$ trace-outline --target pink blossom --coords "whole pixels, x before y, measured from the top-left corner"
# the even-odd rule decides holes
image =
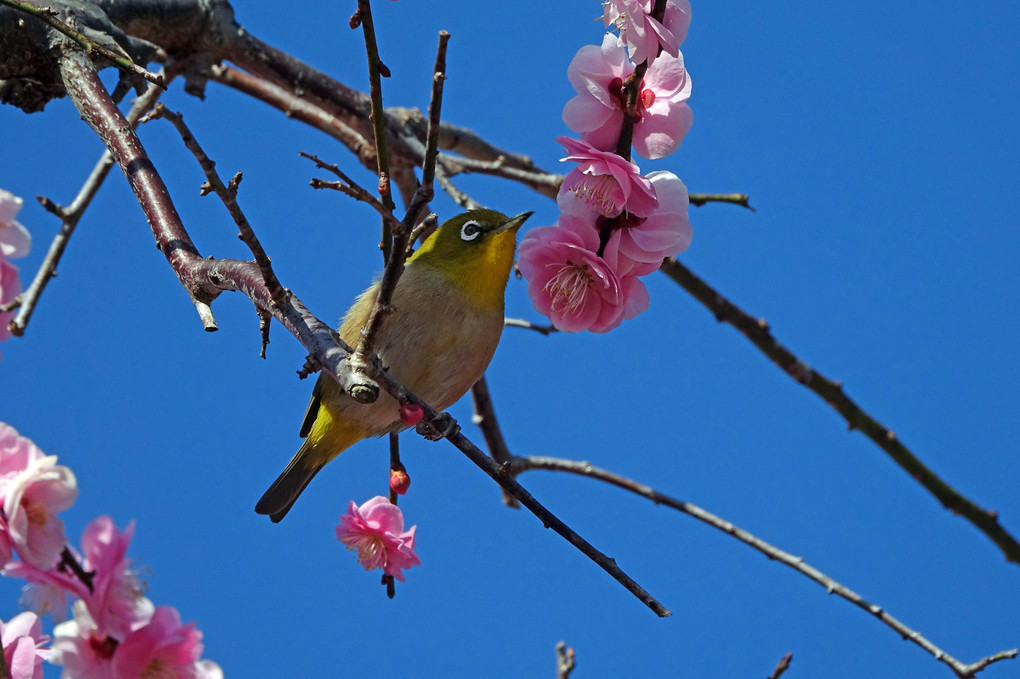
[[[682,181],[672,173],[664,171],[654,171],[647,176],[654,187],[660,205],[645,218],[627,217],[617,221],[617,229],[613,232],[610,241],[617,249],[621,263],[620,269],[625,269],[624,260],[630,260],[635,263],[629,272],[639,275],[650,273],[659,267],[665,257],[676,255],[687,249],[692,239],[692,228],[688,218],[688,192]]]
[[[566,176],[560,188],[557,200],[561,210],[566,212],[579,203],[595,213],[608,217],[615,217],[625,210],[639,216],[647,215],[657,204],[654,190],[650,181],[641,175],[638,166],[614,153],[597,149],[585,142],[562,136],[555,140],[564,146],[569,155],[561,160],[577,162],[578,166]]]
[[[40,647],[49,641],[49,637],[42,634],[41,622],[36,614],[31,612],[22,612],[6,623],[0,622],[0,641],[11,679],[42,679],[43,675],[42,662],[50,656],[51,651]]]
[[[615,26],[620,32],[621,39],[628,47],[630,59],[635,63],[640,63],[646,60],[651,64],[658,54],[660,45],[667,54],[677,57],[679,46],[686,37],[690,23],[691,11],[689,0],[668,0],[662,23],[651,17],[654,0],[608,0],[604,5],[603,21],[606,27]]]
[[[599,257],[600,239],[594,224],[574,215],[564,214],[552,227],[541,227],[530,230],[519,247],[519,266],[528,283],[528,293],[536,309],[548,317],[558,329],[569,332],[581,331],[606,332],[618,326],[623,320],[632,318],[648,307],[648,297],[644,284],[628,272],[621,276],[618,272],[619,258],[615,248],[608,245]]]
[[[8,425],[0,423],[0,494],[7,535],[14,548],[22,559],[41,569],[46,569],[54,565],[66,542],[62,523],[55,514],[71,506],[77,497],[78,491],[74,475],[69,468],[56,464],[57,456],[44,456],[30,440],[20,436]]]
[[[64,667],[63,676],[86,679],[113,679],[112,659],[119,646],[117,641],[99,632],[83,601],[79,600],[73,605],[74,615],[72,620],[58,624],[54,629],[54,638],[50,663]]]
[[[23,257],[28,254],[31,244],[30,234],[15,218],[23,204],[23,199],[0,188],[0,305],[6,304],[14,300],[22,291],[22,285],[18,275],[18,268],[6,260],[9,258]],[[15,311],[0,312],[0,341],[8,339],[11,335],[8,325]]]
[[[617,36],[607,33],[601,46],[583,46],[568,66],[568,78],[578,94],[564,105],[563,120],[570,129],[580,134],[582,140],[603,151],[615,151],[623,124],[623,82],[635,69],[627,57],[623,44]],[[634,126],[632,143],[635,152],[642,157],[652,159],[662,158],[678,148],[692,124],[692,113],[686,102],[691,92],[691,80],[684,67],[682,53],[675,56],[661,55],[649,67],[641,84],[638,109],[639,119]]]
[[[157,677],[171,679],[195,679],[196,667],[203,649],[201,632],[196,629],[194,623],[182,624],[178,612],[172,607],[162,606],[157,608],[148,624],[130,633],[116,649],[112,661],[112,679],[137,679],[141,677]]]
[[[404,582],[403,570],[420,564],[420,560],[414,551],[416,526],[404,532],[404,520],[401,510],[383,497],[376,496],[360,506],[351,500],[346,514],[341,516],[336,531],[337,537],[348,549],[357,550],[359,561],[366,570],[382,568],[386,574]]]
[[[28,231],[15,218],[23,204],[23,199],[12,194],[6,190],[0,189],[0,258],[19,258],[28,254],[31,246],[31,237]]]
[[[82,595],[99,630],[117,639],[124,639],[131,632],[147,622],[153,614],[152,605],[143,595],[143,585],[131,567],[131,560],[125,556],[133,535],[134,522],[129,523],[123,533],[116,527],[109,516],[101,516],[91,521],[82,534],[83,567],[87,571],[95,573],[91,592]]]

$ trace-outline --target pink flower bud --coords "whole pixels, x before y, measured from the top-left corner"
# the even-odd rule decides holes
[[[411,481],[409,476],[404,469],[398,470],[391,470],[389,482],[390,489],[394,492],[400,495],[404,495],[407,491]]]
[[[399,411],[399,416],[402,423],[408,427],[412,427],[418,424],[422,419],[424,415],[423,409],[418,405],[411,403],[407,403],[400,406]]]

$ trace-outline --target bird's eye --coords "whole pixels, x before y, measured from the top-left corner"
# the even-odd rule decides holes
[[[464,223],[461,229],[460,235],[463,241],[471,241],[478,237],[482,230],[478,223],[472,220]]]

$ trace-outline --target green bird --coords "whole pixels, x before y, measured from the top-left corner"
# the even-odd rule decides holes
[[[376,338],[376,351],[392,378],[440,412],[453,404],[483,375],[497,347],[504,323],[504,295],[514,257],[517,231],[533,212],[522,213],[510,218],[490,209],[474,209],[443,222],[408,260],[392,296],[393,313],[385,318]],[[402,430],[398,402],[382,389],[374,404],[359,404],[326,374],[318,377],[299,433],[306,439],[285,469],[258,502],[254,510],[279,523],[318,471],[342,452],[360,440]],[[357,344],[381,285],[377,282],[358,297],[344,317],[338,333],[349,346]]]

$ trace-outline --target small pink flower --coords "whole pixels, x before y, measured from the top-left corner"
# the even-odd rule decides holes
[[[560,188],[557,200],[561,210],[567,213],[577,203],[584,205],[595,214],[600,214],[607,217],[615,217],[625,210],[639,216],[646,215],[657,206],[655,192],[650,181],[641,175],[637,165],[611,152],[598,150],[586,142],[562,136],[555,140],[564,146],[569,155],[561,160],[577,162],[578,166],[566,176]]]
[[[0,641],[11,679],[42,679],[43,675],[42,662],[50,656],[51,651],[40,647],[49,641],[49,637],[42,634],[41,622],[36,614],[31,612],[23,612],[5,623],[0,622]]]
[[[618,273],[619,257],[614,247],[608,245],[599,257],[600,239],[594,224],[576,216],[564,214],[554,226],[531,229],[518,248],[520,270],[528,282],[528,293],[536,309],[548,317],[558,329],[568,332],[587,330],[594,332],[607,332],[647,308],[648,298],[643,284],[627,271],[623,277]]]
[[[568,79],[578,94],[564,105],[563,120],[570,129],[580,134],[582,140],[603,151],[615,151],[623,124],[623,82],[635,69],[627,57],[623,44],[617,36],[607,33],[601,46],[583,46],[568,66]],[[662,158],[678,148],[692,124],[692,113],[686,102],[691,92],[691,79],[684,68],[682,53],[676,56],[662,55],[649,66],[641,85],[638,110],[640,119],[635,123],[632,140],[634,151],[641,157],[652,159]]]
[[[346,514],[341,516],[336,531],[337,537],[348,549],[357,550],[359,561],[366,570],[382,568],[385,573],[401,581],[406,581],[401,571],[420,564],[420,560],[414,551],[416,526],[404,532],[404,520],[401,510],[383,497],[377,496],[360,506],[351,500]]]
[[[78,491],[74,475],[69,468],[56,464],[57,456],[44,456],[32,442],[20,436],[8,425],[0,423],[0,497],[8,536],[11,543],[22,559],[41,569],[47,569],[54,565],[66,542],[62,523],[55,514],[71,506],[77,497]]]
[[[31,237],[28,231],[15,218],[23,204],[23,199],[12,194],[6,190],[0,189],[0,258],[19,258],[28,254],[31,246]]]
[[[18,268],[0,257],[0,305],[6,304],[14,300],[22,291],[22,285],[18,273]],[[13,310],[0,313],[0,341],[4,341],[12,336],[8,325],[16,312]]]
[[[658,207],[644,218],[629,217],[618,221],[619,228],[615,230],[610,240],[618,251],[621,265],[618,270],[625,269],[624,263],[627,259],[635,263],[629,274],[646,275],[659,267],[665,257],[676,255],[687,249],[692,239],[692,228],[688,219],[688,192],[682,181],[672,173],[664,171],[655,171],[648,175],[659,201]]]
[[[95,573],[92,590],[82,595],[99,630],[117,639],[124,639],[132,631],[145,624],[153,616],[152,605],[143,595],[143,585],[131,567],[131,560],[125,556],[133,535],[134,522],[129,523],[123,533],[116,527],[109,516],[100,516],[93,520],[85,529],[82,536],[83,566],[86,571]]]
[[[112,659],[118,648],[117,641],[98,632],[83,601],[74,602],[74,619],[55,625],[50,663],[64,668],[64,677],[95,679],[113,679],[112,668]]]
[[[691,13],[690,0],[668,0],[662,22],[657,21],[651,16],[654,0],[608,0],[604,5],[603,21],[607,28],[614,25],[619,30],[621,38],[628,48],[630,58],[636,65],[648,59],[650,65],[656,57],[660,46],[667,53],[676,57],[689,29]]]
[[[147,677],[174,679],[195,679],[196,667],[203,649],[201,632],[196,629],[194,623],[182,624],[178,612],[172,607],[162,606],[157,608],[148,624],[130,633],[117,647],[112,659],[112,679],[135,679]]]

